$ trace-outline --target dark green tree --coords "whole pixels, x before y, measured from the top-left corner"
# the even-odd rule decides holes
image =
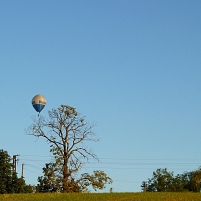
[[[7,151],[1,150],[0,151],[0,192],[1,194],[8,193],[28,193],[32,192],[32,187],[26,185],[24,179],[22,178],[18,178],[16,172],[13,172],[13,165],[11,162],[11,158],[8,154]]]
[[[0,193],[2,194],[6,193],[10,193],[12,190],[12,168],[11,159],[7,152],[8,151],[0,150]]]
[[[174,176],[173,172],[168,172],[166,168],[164,169],[157,169],[154,173],[153,171],[153,175],[151,179],[148,179],[147,187],[147,191],[154,192],[179,192],[184,191],[184,186],[186,185],[187,181],[183,176],[178,174],[179,175]]]
[[[47,168],[44,173],[44,177],[40,177],[39,180],[40,185],[45,187],[52,188],[58,184],[61,185],[61,192],[72,192],[72,188],[77,188],[78,183],[75,181],[74,174],[78,172],[82,167],[84,162],[85,162],[92,158],[98,160],[97,156],[91,150],[87,148],[85,144],[87,141],[91,141],[96,142],[95,134],[93,133],[92,129],[94,125],[89,124],[85,119],[85,117],[81,117],[76,111],[75,108],[66,105],[62,105],[57,109],[53,109],[47,113],[50,115],[48,120],[41,116],[37,119],[33,119],[33,124],[27,129],[26,133],[33,136],[45,138],[50,145],[51,149],[50,151],[52,152],[55,158],[55,162],[51,166]],[[51,170],[53,167],[54,171]]]

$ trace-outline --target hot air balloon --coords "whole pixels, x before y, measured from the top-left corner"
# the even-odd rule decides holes
[[[39,95],[34,96],[32,100],[32,105],[37,112],[40,113],[45,106],[46,104],[46,100],[42,95],[38,94]]]

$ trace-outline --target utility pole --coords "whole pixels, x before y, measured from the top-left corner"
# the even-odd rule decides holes
[[[146,182],[144,182],[144,192],[146,192],[146,187],[147,189],[146,185]]]
[[[141,186],[144,193],[145,191],[146,193],[146,190],[147,186],[145,185],[147,185],[145,181],[143,181]]]
[[[16,168],[17,156],[20,156],[18,155],[13,155],[13,173],[16,173]]]
[[[21,178],[24,178],[24,164],[22,162],[22,173]]]

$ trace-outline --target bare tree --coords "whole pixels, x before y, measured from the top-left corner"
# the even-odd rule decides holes
[[[85,117],[80,117],[77,112],[75,108],[65,105],[61,105],[58,109],[53,109],[50,111],[48,111],[49,116],[48,120],[41,116],[37,119],[33,119],[33,123],[26,131],[27,135],[32,135],[36,137],[42,137],[46,139],[49,144],[50,142],[51,151],[56,159],[56,163],[60,164],[61,168],[62,182],[62,192],[68,192],[68,184],[72,175],[78,171],[82,167],[83,163],[87,161],[91,158],[98,160],[97,156],[83,144],[86,141],[99,141],[95,137],[95,135],[92,130],[94,125],[92,125],[85,121]]]

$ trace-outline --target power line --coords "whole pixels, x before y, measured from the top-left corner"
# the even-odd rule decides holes
[[[119,170],[153,170],[154,167],[150,168],[152,167],[141,168],[143,167],[134,168],[136,167],[128,167],[130,168],[124,167],[87,167],[87,169],[109,169],[116,170],[114,169]],[[184,168],[174,168],[174,170],[181,170],[185,171]]]
[[[47,155],[49,156],[45,155],[21,155],[19,156],[23,156],[27,157],[25,156],[32,157],[44,157],[48,158],[53,157],[54,159],[54,156]]]
[[[30,172],[34,173],[38,175],[39,173],[36,172],[26,168],[23,169],[30,171],[28,172]]]
[[[174,158],[175,159],[167,158],[143,158],[145,159],[141,158],[107,158],[103,157],[105,158],[99,158],[101,161],[101,159],[106,160],[119,160],[126,161],[126,160],[130,161],[132,160],[137,161],[135,160],[139,161],[143,160],[144,161],[148,161],[146,160],[151,161],[160,161],[162,160],[171,161],[169,160],[174,161],[201,161],[201,159],[191,159],[193,158],[189,159],[185,158],[186,159],[176,158],[178,159]]]
[[[117,158],[103,157],[99,157],[100,161],[101,159],[106,160],[121,160],[123,161],[128,160],[128,161],[132,160],[137,161],[135,160],[139,161],[143,160],[144,161],[148,161],[146,160],[151,161],[149,160],[154,161],[159,161],[163,160],[170,161],[168,160],[175,161],[201,161],[201,159],[197,159],[187,158],[183,159],[179,158]],[[20,157],[25,157],[23,156],[28,157],[26,156],[31,157],[41,157],[50,158],[54,158],[54,156],[50,155],[20,155]],[[93,158],[88,158],[91,159],[95,159]]]
[[[188,162],[190,163],[185,162],[181,163],[176,162],[172,163],[174,162],[171,163],[163,162],[158,163],[160,162],[153,163],[155,162],[149,163],[124,163],[108,162],[104,162],[96,163],[92,162],[88,164],[103,164],[118,165],[134,165],[132,166],[137,165],[162,165],[160,164],[165,165],[193,165],[191,164],[196,165],[200,165],[200,163],[193,163],[191,162],[192,163]]]

